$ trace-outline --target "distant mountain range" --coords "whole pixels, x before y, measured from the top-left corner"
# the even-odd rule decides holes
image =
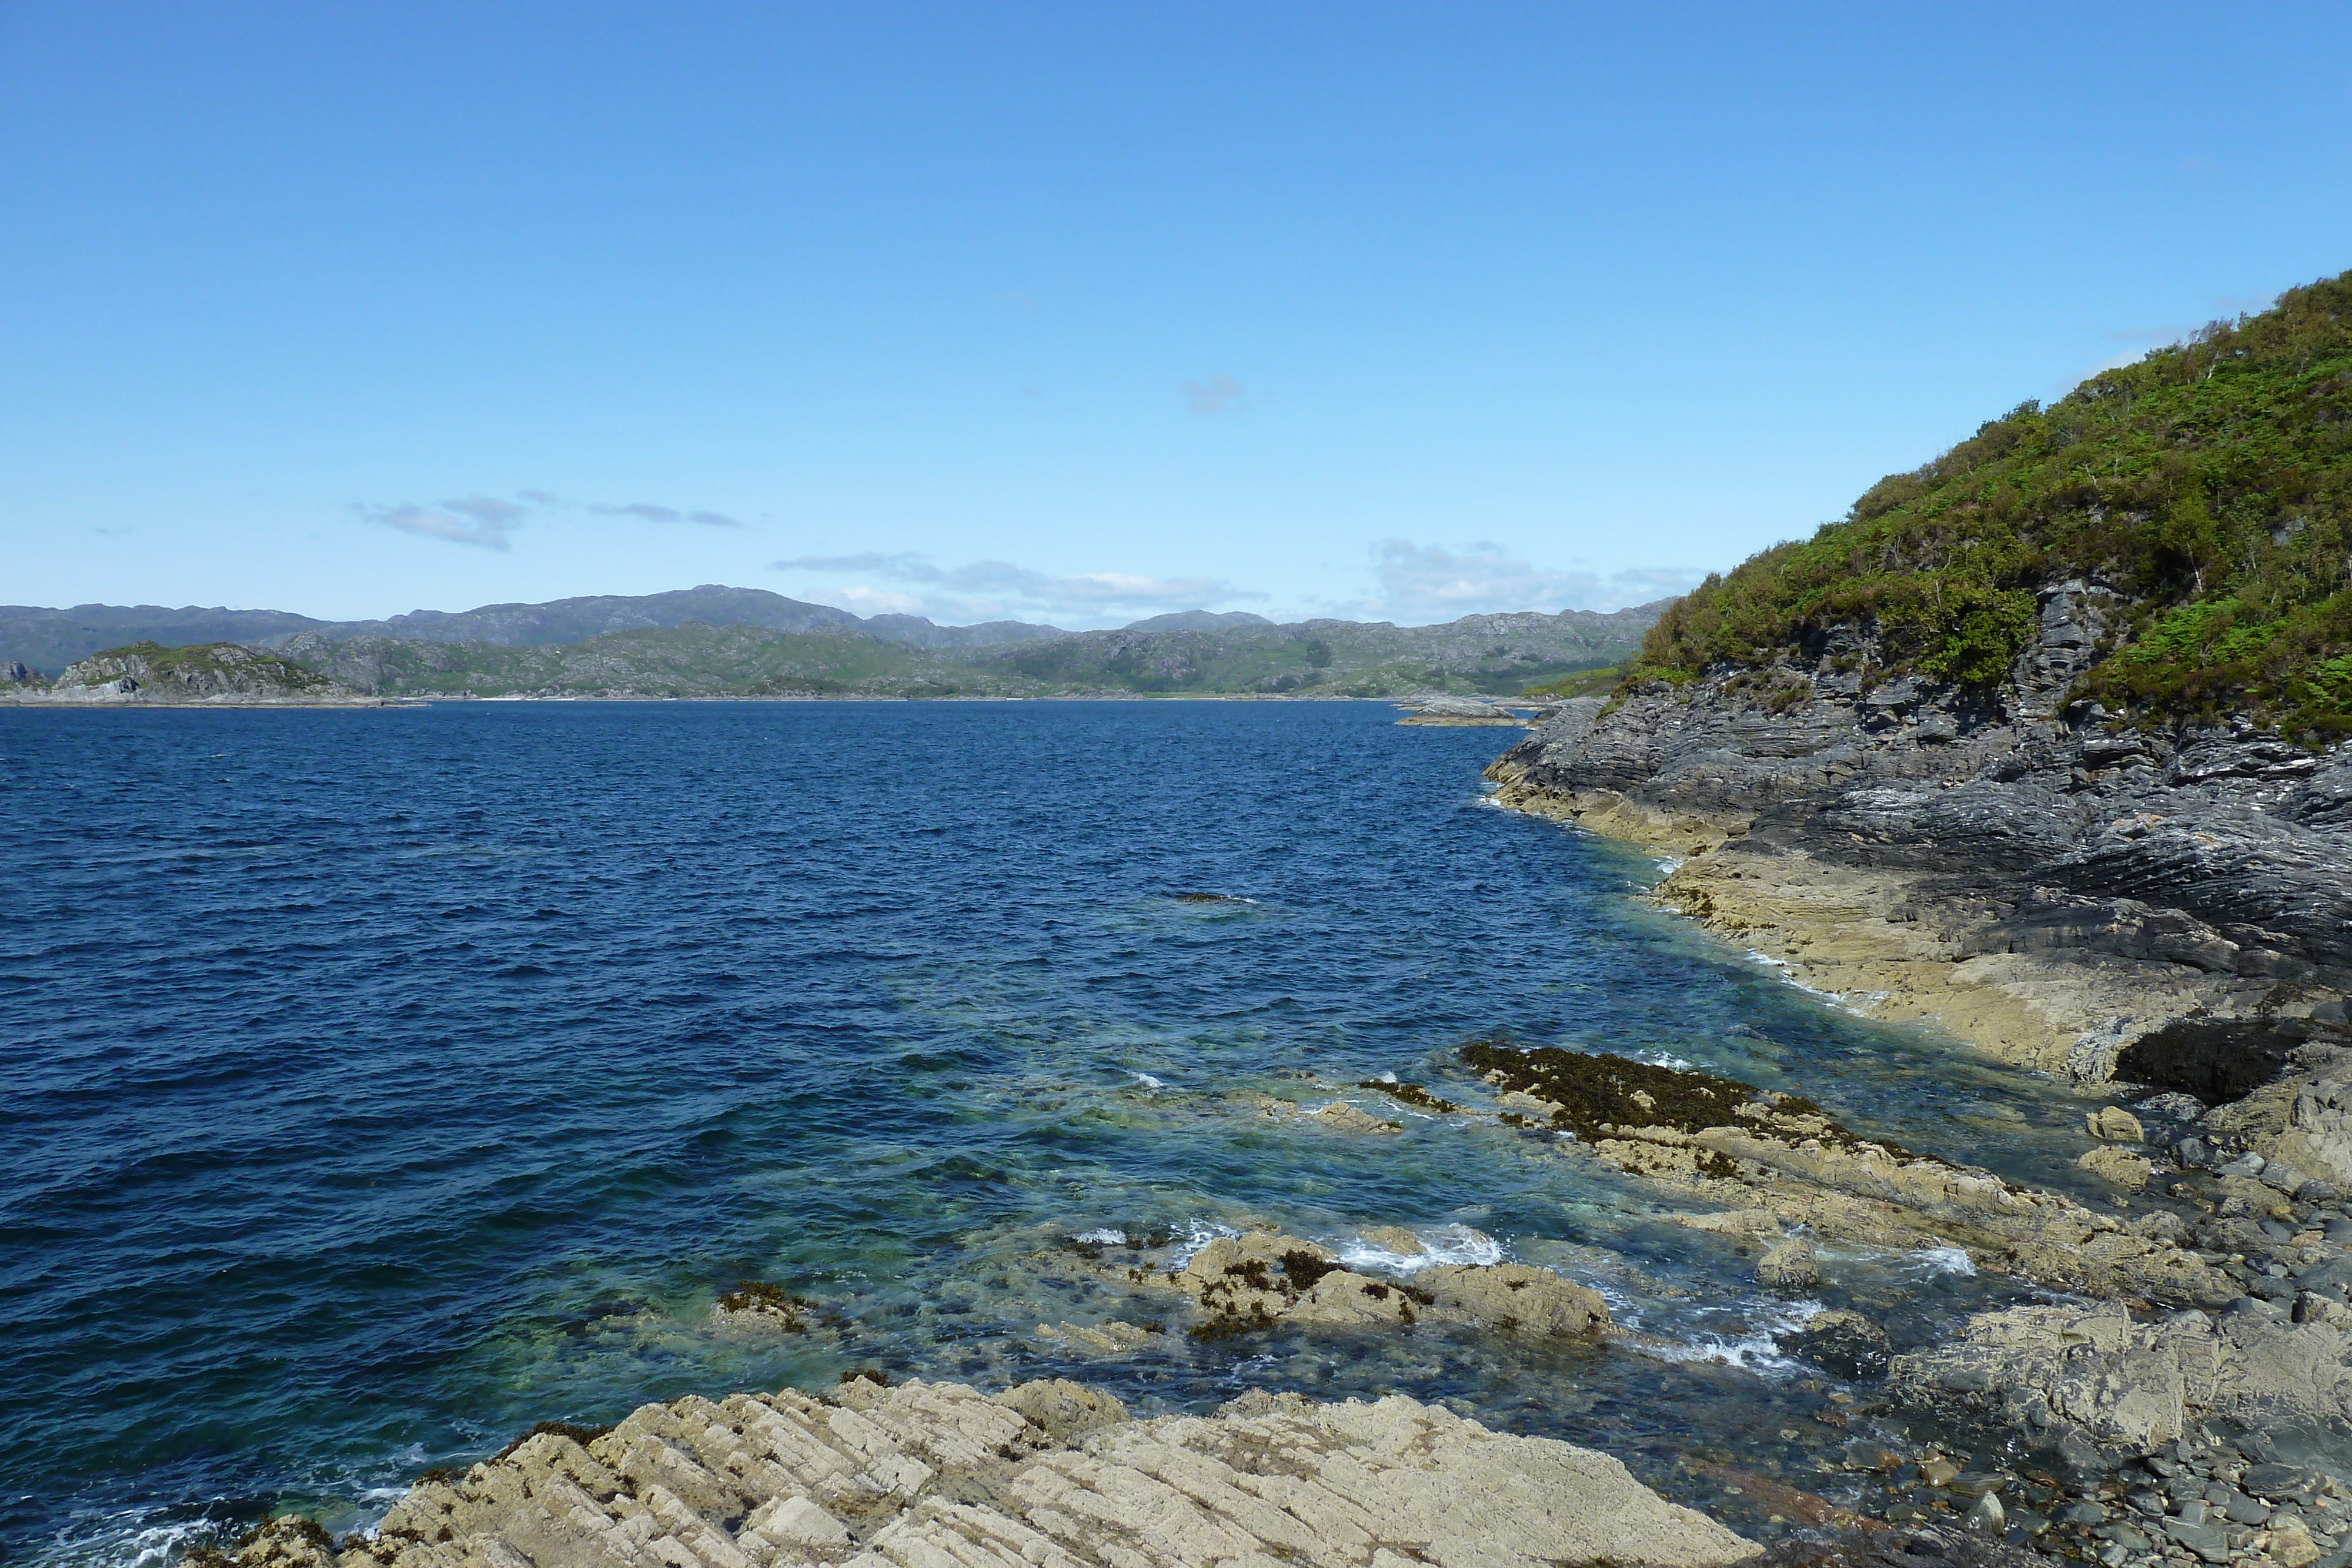
[[[1478,615],[1424,628],[1322,619],[1281,626],[1255,613],[1195,611],[1154,616],[1116,632],[1080,632],[1014,621],[945,627],[914,615],[866,617],[758,590],[707,586],[646,596],[602,596],[337,623],[275,611],[83,605],[66,610],[0,606],[0,669],[15,661],[48,676],[98,652],[144,641],[170,646],[224,642],[269,649],[362,692],[398,695],[852,695],[909,696],[1255,693],[1379,696],[1427,689],[1501,693],[1629,658],[1665,602],[1617,612]]]
[[[331,622],[286,612],[87,604],[66,609],[0,605],[0,664],[16,661],[53,676],[67,665],[103,650],[149,640],[166,646],[222,642],[271,649],[305,633],[337,641],[368,637],[530,647],[574,643],[611,632],[668,629],[693,623],[801,632],[846,629],[925,649],[972,647],[1070,635],[1061,628],[1013,622],[941,627],[923,617],[891,613],[866,619],[833,607],[805,602],[766,591],[709,585],[642,596],[590,596],[534,604],[495,604],[458,612],[422,610],[381,620]]]

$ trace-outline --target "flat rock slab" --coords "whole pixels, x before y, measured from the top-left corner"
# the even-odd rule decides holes
[[[863,1381],[844,1385],[838,1404],[793,1393],[649,1405],[584,1445],[560,1432],[537,1435],[451,1483],[422,1482],[389,1512],[373,1542],[336,1553],[314,1525],[277,1520],[238,1550],[239,1568],[745,1568],[819,1563],[852,1568],[1517,1568],[1608,1563],[1622,1568],[1713,1568],[1755,1556],[1760,1549],[1701,1514],[1659,1499],[1609,1457],[1556,1440],[1507,1435],[1405,1396],[1330,1405],[1255,1392],[1213,1416],[1131,1420],[1114,1397],[1070,1383],[1030,1384],[992,1398],[963,1385],[913,1383],[887,1390]]]

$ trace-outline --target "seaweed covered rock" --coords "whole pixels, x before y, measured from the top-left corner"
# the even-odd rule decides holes
[[[1373,1277],[1345,1269],[1329,1249],[1299,1238],[1265,1231],[1213,1240],[1195,1254],[1173,1281],[1200,1304],[1203,1321],[1192,1331],[1200,1337],[1216,1337],[1286,1322],[1343,1325],[1410,1324],[1418,1322],[1460,1322],[1533,1334],[1580,1334],[1608,1327],[1607,1307],[1600,1296],[1545,1268],[1508,1263],[1429,1266],[1402,1281]]]
[[[1685,1197],[1716,1204],[1731,1214],[1764,1210],[1779,1227],[1804,1227],[1816,1237],[1899,1248],[1963,1247],[1979,1267],[2023,1274],[2045,1284],[2104,1296],[2132,1294],[2191,1304],[2221,1304],[2238,1293],[2233,1282],[2154,1220],[2129,1225],[2058,1194],[2013,1186],[1988,1172],[1912,1152],[1845,1128],[1808,1100],[1696,1071],[1551,1048],[1524,1051],[1481,1041],[1465,1048],[1464,1060],[1500,1091],[1520,1124],[1574,1135],[1567,1145]],[[1797,1261],[1792,1251],[1772,1265],[1776,1271]],[[1738,1228],[1761,1238],[1754,1221],[1740,1220]],[[1706,1216],[1684,1220],[1709,1228]]]
[[[999,1563],[1064,1568],[1105,1563],[1155,1568],[1277,1561],[1307,1568],[1522,1568],[1609,1563],[1623,1568],[1722,1568],[1759,1549],[1697,1512],[1660,1500],[1611,1458],[1555,1440],[1507,1435],[1404,1396],[1330,1406],[1265,1394],[1211,1416],[1132,1421],[1116,1400],[1073,1384],[1024,1385],[992,1399],[965,1385],[914,1382],[889,1390],[862,1380],[844,1386],[839,1404],[791,1392],[646,1406],[585,1445],[554,1434],[533,1437],[451,1483],[421,1482],[390,1511],[375,1538],[336,1555],[286,1521],[248,1541],[236,1568],[297,1561],[305,1568],[690,1568],[847,1563],[868,1568]]]

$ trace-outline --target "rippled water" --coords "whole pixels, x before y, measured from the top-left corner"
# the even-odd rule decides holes
[[[374,712],[0,713],[0,1416],[9,1437],[0,1554],[40,1560],[152,1561],[218,1522],[292,1503],[351,1526],[424,1467],[477,1458],[539,1419],[611,1420],[645,1399],[834,1380],[854,1365],[994,1384],[1044,1373],[1088,1377],[1147,1409],[1206,1409],[1251,1384],[1446,1398],[1494,1423],[1603,1446],[1678,1496],[1707,1491],[1695,1461],[1800,1468],[1831,1432],[1789,1425],[1821,1404],[1820,1379],[1773,1353],[1769,1333],[1809,1309],[1757,1293],[1751,1264],[1718,1239],[1661,1223],[1654,1197],[1496,1126],[1409,1116],[1402,1136],[1349,1136],[1267,1119],[1255,1096],[1328,1103],[1332,1089],[1388,1071],[1465,1097],[1454,1051],[1474,1035],[1648,1054],[1808,1094],[1858,1129],[2069,1186],[2080,1106],[2050,1085],[1849,1016],[1629,895],[1658,873],[1630,850],[1485,806],[1479,775],[1509,732],[1399,727],[1374,704],[1134,704],[467,705]],[[1073,1234],[1198,1235],[1261,1219],[1349,1247],[1366,1226],[1466,1227],[1594,1285],[1665,1351],[1549,1346],[1439,1327],[1371,1337],[1285,1333],[1094,1360],[1062,1354],[1037,1325],[1139,1315],[1066,1266]],[[1821,1301],[1866,1305],[1911,1340],[2007,1287],[1913,1257],[1843,1257]],[[710,1326],[714,1294],[745,1277],[786,1282],[841,1320],[806,1337],[732,1336]]]

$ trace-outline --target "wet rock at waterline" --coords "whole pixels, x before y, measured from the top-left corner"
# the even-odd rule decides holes
[[[1801,1238],[1794,1238],[1781,1242],[1769,1249],[1758,1262],[1757,1274],[1760,1282],[1771,1289],[1783,1291],[1801,1289],[1818,1282],[1821,1277],[1818,1257],[1812,1243]]]
[[[1219,1238],[1197,1251],[1169,1282],[1192,1298],[1202,1314],[1195,1334],[1237,1333],[1277,1322],[1355,1325],[1410,1324],[1419,1322],[1459,1322],[1533,1334],[1581,1334],[1608,1327],[1609,1312],[1599,1294],[1565,1280],[1553,1270],[1519,1264],[1426,1265],[1405,1281],[1378,1278],[1346,1270],[1329,1249],[1297,1237],[1255,1232],[1236,1238]]]
[[[772,1564],[848,1563],[857,1568],[1076,1568],[1102,1563],[1140,1568],[1277,1562],[1313,1568],[1529,1568],[1607,1563],[1624,1568],[1718,1568],[1756,1555],[1759,1548],[1694,1511],[1664,1501],[1608,1457],[1555,1440],[1506,1435],[1404,1396],[1333,1406],[1255,1392],[1214,1416],[1132,1420],[1116,1399],[1069,1383],[1028,1384],[992,1399],[967,1385],[916,1383],[887,1390],[860,1378],[824,1400],[788,1391],[645,1406],[602,1435],[537,1435],[452,1481],[422,1482],[391,1510],[375,1539],[338,1552],[318,1527],[276,1521],[236,1552],[238,1568],[765,1568]]]
[[[1579,1150],[1671,1191],[1731,1209],[1764,1210],[1781,1227],[1803,1226],[1817,1238],[1910,1249],[1958,1245],[1979,1266],[2022,1274],[2043,1283],[2105,1296],[2129,1293],[2183,1302],[2220,1305],[2239,1293],[2236,1283],[2180,1241],[2178,1221],[2168,1215],[2125,1220],[2053,1193],[2015,1186],[1990,1174],[1855,1134],[1806,1100],[1708,1075],[1601,1054],[1473,1044],[1464,1060],[1524,1109],[1503,1113],[1529,1129],[1576,1134],[1558,1148]]]

